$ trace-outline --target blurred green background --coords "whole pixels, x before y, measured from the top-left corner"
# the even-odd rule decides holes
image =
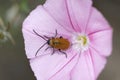
[[[42,4],[46,1],[44,0],[0,0],[0,80],[36,80],[33,73],[30,68],[29,63],[26,57],[24,49],[24,44],[21,29],[22,23],[25,18],[29,13],[30,11],[34,9],[37,5]],[[113,54],[108,58],[108,62],[104,70],[99,77],[99,79],[97,80],[120,80],[120,41],[120,0],[93,0],[94,4],[94,6],[98,8],[103,14],[105,16],[112,26],[114,30],[113,39]]]

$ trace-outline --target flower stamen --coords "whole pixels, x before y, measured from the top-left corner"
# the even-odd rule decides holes
[[[75,33],[72,38],[73,49],[77,50],[75,51],[79,51],[83,52],[87,50],[89,45],[89,37],[88,39],[87,35],[78,33]]]

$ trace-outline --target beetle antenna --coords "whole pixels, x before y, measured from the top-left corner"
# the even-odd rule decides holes
[[[44,37],[40,35],[33,29],[33,31],[36,35],[40,37],[46,41],[47,41]]]
[[[37,54],[41,48],[43,48],[47,43],[47,42],[43,44],[37,51],[35,55],[36,57],[37,55]]]

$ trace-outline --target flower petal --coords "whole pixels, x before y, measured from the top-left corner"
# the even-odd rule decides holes
[[[111,29],[109,24],[105,18],[97,9],[93,7],[91,10],[91,16],[90,14],[89,19],[86,29],[86,33],[89,35],[99,31]]]
[[[94,70],[91,57],[89,51],[90,50],[86,51],[85,53],[81,53],[80,58],[79,56],[78,62],[75,66],[71,72],[71,80],[95,80]]]
[[[77,64],[75,66],[71,72],[71,77],[72,75],[71,80],[96,80],[98,76],[104,67],[106,63],[106,58],[100,55],[98,55],[100,54],[93,49],[94,48],[89,48],[89,50],[84,53],[82,53],[79,59]]]
[[[89,35],[90,43],[90,47],[91,47],[99,53],[99,55],[104,56],[109,56],[111,54],[112,48],[112,31],[110,28],[109,30],[99,31],[93,34]]]
[[[70,31],[75,31],[72,29],[71,22],[70,24],[68,13],[66,9],[67,9],[66,6],[66,0],[47,0],[45,4],[43,5],[45,10],[50,14],[48,15],[51,15],[54,20],[59,24],[66,29]]]
[[[77,30],[75,31],[81,32],[85,32],[85,29],[87,25],[90,13],[91,13],[92,3],[92,1],[90,0],[67,0],[68,4],[68,8],[71,19],[75,29]]]
[[[106,56],[109,56],[111,54],[112,48],[112,29],[105,18],[103,16],[99,11],[96,10],[98,9],[93,8],[91,14],[88,25],[86,29],[86,33],[88,34],[90,41],[90,54],[94,70],[95,77],[96,79],[104,67],[106,63]]]
[[[55,35],[55,33],[56,29],[58,33],[58,37],[61,36],[65,37],[66,38],[70,37],[71,34],[72,33],[62,27],[46,12],[42,6],[38,6],[35,10],[34,9],[26,19],[23,24],[23,29],[22,29],[25,42],[25,47],[26,53],[28,58],[34,58],[37,51],[46,41],[44,40],[40,37],[35,34],[33,30],[35,30],[39,35],[43,36],[45,35],[49,37],[54,37]],[[44,53],[48,54],[46,53],[49,53],[50,54],[52,50],[47,50],[45,53],[45,49],[49,46],[47,45],[41,49],[38,53],[40,55]]]
[[[90,19],[88,25],[86,29],[86,33],[88,34],[90,41],[90,46],[92,47],[99,52],[99,54],[103,56],[107,56],[110,55],[112,48],[112,29],[105,18],[103,17],[101,13],[94,8],[93,7]]]
[[[30,60],[30,64],[34,73],[37,78],[37,80],[42,80],[40,79],[45,80],[65,80],[65,79],[61,79],[66,75],[66,79],[67,80],[67,79],[69,80],[70,76],[68,75],[70,71],[76,63],[77,59],[77,55],[72,53],[72,55],[69,51],[69,54],[67,58],[64,57],[66,56],[62,56],[64,55],[60,53],[59,56],[56,52],[54,55],[47,55],[38,57],[34,59],[32,59]]]
[[[91,58],[92,64],[92,68],[93,66],[95,79],[96,80],[99,75],[104,68],[107,61],[106,62],[106,57],[99,55],[98,51],[97,53],[92,47],[91,49],[90,47],[89,52]]]
[[[44,6],[46,9],[53,17],[58,23],[62,25],[66,28],[67,28],[67,29],[71,27],[73,29],[76,31],[81,31],[80,29],[84,30],[87,23],[87,22],[89,15],[92,3],[92,1],[90,0],[47,0],[45,5]],[[52,5],[53,4],[55,5]]]
[[[99,53],[94,50],[95,49],[89,48],[89,50],[84,53],[82,53],[79,59],[77,64],[75,66],[71,72],[71,77],[72,75],[71,80],[97,80],[97,78],[100,73],[103,69],[106,63],[106,58],[100,55],[99,54]]]

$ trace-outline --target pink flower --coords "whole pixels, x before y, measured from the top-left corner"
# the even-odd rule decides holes
[[[25,20],[23,24],[23,29],[22,29],[25,42],[25,48],[27,57],[30,61],[30,65],[37,79],[38,80],[96,80],[101,71],[104,67],[106,63],[106,58],[110,55],[112,48],[112,44],[111,46],[112,40],[112,30],[110,26],[106,20],[101,14],[98,10],[93,7],[92,6],[92,1],[90,0],[47,0],[45,4],[43,5],[38,6],[37,8],[33,10]],[[38,50],[46,41],[40,37],[35,33],[37,33],[42,36],[54,37],[56,29],[58,34],[57,37],[61,36],[69,41],[71,45],[68,49],[64,51],[67,55],[66,59],[65,55],[58,51],[55,51],[54,55],[51,55],[53,49],[51,48],[45,51],[46,48],[50,46],[47,44],[38,51]],[[36,54],[37,50],[38,52],[36,56]]]

